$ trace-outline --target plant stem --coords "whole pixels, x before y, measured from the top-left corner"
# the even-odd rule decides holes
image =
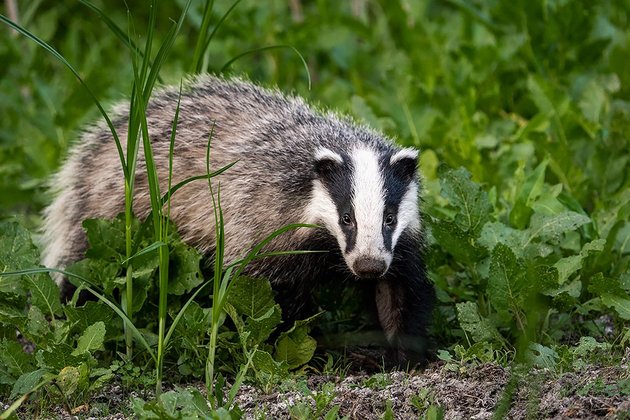
[[[132,254],[132,230],[133,214],[132,210],[133,198],[132,186],[127,182],[125,182],[125,234],[126,256],[127,259],[131,258]],[[128,261],[126,269],[126,292],[122,297],[122,306],[128,318],[131,320],[133,313],[133,271],[131,261]],[[129,361],[133,355],[133,334],[125,322],[125,332],[126,354]]]

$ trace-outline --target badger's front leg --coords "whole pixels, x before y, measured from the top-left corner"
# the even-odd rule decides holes
[[[427,280],[421,258],[416,251],[397,259],[390,269],[390,273],[377,281],[376,290],[376,302],[379,320],[388,341],[393,349],[395,358],[401,366],[410,361],[413,364],[426,361],[427,340],[426,329],[429,322],[435,298],[435,293],[433,287]]]

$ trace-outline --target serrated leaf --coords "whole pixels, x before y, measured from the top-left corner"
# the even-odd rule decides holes
[[[102,302],[98,301],[89,301],[83,306],[79,307],[75,307],[68,305],[64,307],[64,311],[70,324],[72,333],[77,333],[85,331],[91,325],[101,320],[107,327],[106,332],[106,336],[110,336],[117,331],[120,332],[122,329],[122,322],[112,309]]]
[[[36,306],[31,306],[29,309],[27,328],[26,334],[30,339],[37,338],[41,339],[43,337],[50,334],[50,323],[46,319],[43,312]]]
[[[53,370],[60,370],[67,366],[79,366],[85,358],[72,355],[74,349],[69,345],[65,343],[60,343],[45,350],[41,349],[36,353],[36,358],[38,366],[42,368],[47,368]]]
[[[457,260],[471,264],[484,255],[485,251],[472,245],[470,235],[459,228],[457,224],[443,220],[435,219],[430,219],[431,233],[439,245],[454,256]]]
[[[60,289],[50,276],[46,275],[30,275],[24,277],[24,282],[30,291],[31,295],[31,304],[41,309],[44,313],[52,318],[56,315],[61,314],[62,310],[60,299]]]
[[[274,360],[285,361],[290,369],[295,369],[309,362],[313,356],[318,342],[308,335],[309,329],[306,325],[298,325],[296,321],[296,325],[290,330],[281,334],[275,344]]]
[[[257,279],[245,276],[241,276],[233,280],[227,298],[227,302],[233,305],[239,314],[254,318],[259,318],[266,314],[275,304],[272,288],[268,280],[264,279]]]
[[[86,257],[106,260],[119,263],[125,259],[126,252],[125,235],[125,219],[124,214],[121,214],[112,220],[98,219],[85,219],[82,224],[87,236],[89,247],[86,253]]]
[[[513,315],[522,313],[522,309],[525,297],[523,292],[527,285],[526,283],[525,268],[519,264],[516,257],[509,247],[499,243],[494,249],[491,255],[491,260],[487,291],[488,297],[493,307],[505,320],[510,319]]]
[[[189,292],[203,282],[203,277],[200,268],[200,262],[202,258],[201,254],[195,249],[179,241],[170,246],[169,265],[169,275],[168,294],[181,295]]]
[[[517,256],[522,256],[521,242],[523,236],[523,232],[514,229],[500,222],[490,222],[485,224],[480,234],[478,241],[478,243],[489,251],[492,251],[497,244],[501,244],[505,245],[514,251]]]
[[[537,343],[531,343],[527,350],[527,356],[531,363],[535,366],[541,368],[546,368],[550,369],[554,368],[559,358],[558,354],[554,350],[550,348]]]
[[[118,263],[96,258],[87,258],[76,262],[67,267],[66,271],[75,274],[91,281],[91,285],[97,286],[103,289],[107,295],[111,295],[118,286],[115,281],[121,269]],[[82,282],[73,276],[69,276],[69,281],[78,286]]]
[[[47,373],[47,370],[43,369],[39,369],[37,370],[25,373],[18,378],[15,383],[13,387],[10,395],[8,400],[13,400],[19,396],[29,393],[35,389],[35,388],[42,380]]]
[[[78,356],[82,354],[97,350],[102,348],[106,330],[105,325],[102,321],[98,321],[87,328],[83,334],[78,338],[77,347],[72,353],[73,356]]]
[[[35,355],[24,352],[22,345],[14,341],[10,341],[5,338],[0,341],[0,370],[10,375],[14,378],[12,382],[6,384],[13,384],[16,378],[33,370],[35,363]]]
[[[270,353],[259,349],[257,349],[252,357],[252,363],[255,370],[264,372],[270,375],[283,376],[287,375],[289,367],[286,361],[282,360],[279,361],[273,358]]]
[[[523,246],[528,247],[534,240],[547,241],[558,241],[562,234],[576,229],[579,227],[591,222],[590,218],[584,215],[572,211],[568,211],[557,215],[549,216],[543,215],[536,213],[532,216],[530,226],[527,230],[523,240]]]
[[[462,167],[455,170],[440,171],[440,181],[442,188],[441,195],[449,200],[450,204],[459,210],[455,217],[455,222],[462,231],[474,237],[479,233],[492,212],[492,206],[485,191],[477,184],[472,181],[470,173]]]
[[[262,343],[268,338],[278,325],[282,322],[280,306],[276,304],[265,313],[257,318],[248,317],[245,324],[245,329],[251,333],[250,338],[250,345]]]
[[[462,329],[470,334],[474,342],[489,341],[502,341],[500,335],[490,320],[481,317],[479,313],[477,304],[473,302],[465,302],[456,304],[457,316],[459,322]]]

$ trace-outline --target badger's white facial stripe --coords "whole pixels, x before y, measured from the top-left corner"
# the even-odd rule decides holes
[[[396,244],[400,236],[405,229],[418,230],[420,227],[420,222],[418,204],[418,184],[415,182],[410,182],[398,208],[398,220],[397,225],[392,236],[392,245]]]
[[[386,259],[388,266],[392,256],[385,248],[382,232],[384,208],[385,210],[384,183],[378,155],[375,151],[368,149],[356,149],[350,154],[354,169],[352,183],[353,188],[352,199],[357,231],[355,245],[346,256],[347,260],[353,260],[361,256],[368,256]],[[389,259],[385,258],[387,253]]]
[[[410,148],[405,148],[400,150],[391,156],[390,161],[390,165],[392,165],[397,162],[403,159],[411,159],[416,160],[418,156],[418,152],[416,149]]]
[[[339,245],[342,250],[346,248],[345,236],[339,224],[339,220],[337,208],[328,191],[321,181],[316,179],[314,181],[309,204],[306,208],[305,217],[305,222],[309,224],[321,224],[338,239]]]
[[[318,161],[328,160],[333,161],[340,165],[343,164],[343,159],[339,154],[332,151],[326,148],[322,148],[320,149],[319,149],[315,156],[315,160]]]

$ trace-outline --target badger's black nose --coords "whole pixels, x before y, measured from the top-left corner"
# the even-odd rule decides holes
[[[355,261],[353,268],[355,273],[362,278],[375,278],[383,275],[387,268],[386,262],[384,260],[367,257],[361,257]]]

